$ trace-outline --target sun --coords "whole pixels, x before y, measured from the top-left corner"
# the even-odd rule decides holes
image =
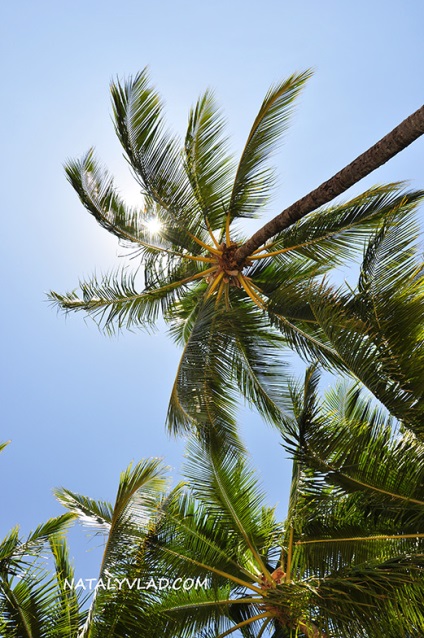
[[[157,217],[153,217],[144,222],[145,227],[150,234],[152,235],[156,235],[160,233],[163,227],[162,223]]]

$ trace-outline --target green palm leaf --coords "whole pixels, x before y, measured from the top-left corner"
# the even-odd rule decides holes
[[[114,507],[102,501],[96,501],[63,489],[55,490],[55,494],[59,501],[75,515],[77,515],[83,524],[106,533],[107,541],[102,561],[102,566],[100,572],[101,578],[105,569],[113,568],[114,561],[119,559],[122,549],[122,543],[131,544],[131,534],[147,528],[151,514],[156,510],[158,499],[165,487],[164,468],[160,459],[142,461],[133,467],[130,465],[126,471],[121,474],[119,487]],[[117,547],[120,541],[121,547]]]
[[[424,378],[424,356],[422,330],[424,312],[422,290],[423,279],[421,262],[417,259],[417,250],[412,241],[416,232],[416,225],[410,211],[395,209],[371,240],[367,249],[357,290],[348,292],[321,286],[321,295],[310,301],[317,320],[347,368],[354,373],[394,415],[422,436],[422,386]]]
[[[382,635],[395,636],[404,635],[408,628],[415,628],[422,632],[424,625],[424,619],[420,609],[423,595],[423,579],[424,555],[409,556],[405,555],[376,565],[360,566],[348,569],[334,577],[325,579],[321,582],[317,590],[317,597],[321,602],[321,623],[325,627],[331,623],[332,632],[340,636],[358,633],[377,637]],[[348,616],[345,612],[345,602],[348,597],[350,603]]]
[[[40,525],[24,540],[20,540],[17,527],[0,543],[0,626],[2,634],[5,638],[21,636],[25,638],[44,637],[49,638],[76,637],[80,620],[83,615],[80,610],[78,595],[73,591],[66,591],[64,587],[64,579],[72,575],[63,536],[71,521],[75,518],[73,514],[65,514]],[[44,551],[49,544],[57,549],[53,552],[56,566],[56,577],[52,577],[44,564]]]
[[[153,328],[161,311],[166,314],[169,308],[185,294],[192,281],[200,276],[201,272],[193,262],[183,263],[172,269],[155,275],[155,285],[150,286],[139,292],[136,286],[136,275],[129,274],[124,267],[118,272],[103,276],[100,280],[95,276],[90,280],[85,282],[80,281],[81,296],[75,291],[69,292],[62,295],[51,291],[48,296],[52,303],[67,311],[83,311],[89,316],[108,334],[121,330],[124,326],[130,329],[136,327]],[[154,278],[150,272],[150,279]]]
[[[211,429],[221,433],[223,445],[226,441],[238,445],[235,427],[235,412],[236,404],[233,387],[228,382],[227,368],[231,361],[230,340],[226,334],[220,334],[212,300],[200,307],[195,322],[183,351],[170,399],[167,418],[168,427],[173,432],[186,430],[194,425],[206,437],[211,436]]]
[[[309,480],[309,489],[313,498],[324,497],[322,480],[327,481],[350,493],[360,491],[370,500],[366,504],[372,503],[373,507],[379,507],[381,520],[384,524],[384,511],[391,518],[396,518],[399,524],[409,525],[405,532],[417,531],[424,523],[423,515],[424,499],[423,483],[424,479],[424,445],[411,432],[399,432],[395,421],[387,415],[386,411],[375,407],[371,399],[364,397],[358,387],[341,384],[337,389],[329,392],[320,410],[315,406],[315,414],[303,421],[302,428],[297,431],[294,425],[286,424],[286,428],[291,432],[292,439],[287,439],[288,448],[309,466],[320,473],[315,488],[313,480]],[[404,511],[407,511],[407,519],[402,521]],[[339,491],[335,498],[342,497]]]
[[[227,140],[222,136],[224,122],[216,105],[211,91],[207,91],[198,101],[195,107],[190,113],[188,127],[185,140],[186,170],[194,195],[206,221],[212,229],[221,229],[225,224],[231,191],[232,163],[226,152]]]
[[[274,242],[259,248],[240,262],[237,256],[244,240],[231,223],[238,217],[252,217],[268,198],[273,180],[266,163],[279,135],[286,129],[292,105],[311,72],[297,73],[270,89],[253,124],[233,178],[232,162],[227,153],[222,117],[209,90],[203,94],[191,112],[183,149],[165,130],[162,103],[145,70],[127,81],[112,84],[112,96],[117,133],[145,196],[145,210],[140,211],[125,205],[108,174],[100,168],[91,151],[82,160],[67,163],[67,175],[85,206],[103,227],[136,250],[144,270],[144,289],[124,270],[81,283],[81,293],[50,293],[50,299],[65,311],[84,311],[109,333],[125,327],[153,328],[161,313],[175,339],[184,349],[173,388],[167,419],[169,430],[179,433],[194,427],[205,438],[221,429],[221,441],[241,447],[236,434],[235,415],[239,393],[269,421],[279,423],[287,410],[286,376],[277,349],[287,347],[296,350],[304,360],[356,375],[395,416],[422,435],[422,390],[424,378],[422,267],[409,243],[416,230],[411,215],[424,194],[420,191],[404,192],[399,184],[374,187],[350,201],[314,212],[280,233]],[[357,291],[332,288],[322,276],[363,249],[370,238]],[[152,234],[145,224],[152,215],[163,225]]]
[[[229,533],[236,536],[249,554],[257,569],[261,569],[262,573],[267,573],[266,562],[266,554],[271,548],[272,538],[276,531],[276,526],[272,519],[264,515],[264,501],[263,494],[259,491],[257,480],[241,454],[230,450],[224,451],[217,446],[211,445],[206,449],[194,440],[189,445],[189,461],[186,467],[186,473],[191,481],[193,493],[198,499],[208,503],[210,510],[218,512],[222,521],[228,525]],[[265,521],[271,526],[266,528]]]
[[[274,147],[275,148],[277,139],[287,127],[294,101],[308,79],[311,75],[311,70],[291,76],[286,80],[272,87],[267,94],[252,127],[238,165],[229,207],[229,213],[231,217],[253,217],[257,212],[267,201],[274,182],[272,174],[264,165]]]
[[[394,423],[381,408],[376,408],[369,397],[364,397],[356,387],[348,389],[344,384],[329,393],[325,401],[320,405],[316,392],[316,371],[306,384],[303,392],[299,388],[294,391],[295,418],[285,424],[283,435],[286,447],[295,458],[297,471],[290,502],[289,523],[294,530],[293,571],[300,578],[313,573],[319,580],[356,565],[389,561],[394,557],[415,555],[424,549],[424,534],[419,534],[423,524],[424,501],[422,461],[423,445],[410,434],[397,431]]]
[[[139,551],[138,545],[147,534],[151,523],[151,518],[155,512],[165,486],[164,467],[160,459],[152,459],[140,462],[133,467],[131,465],[121,475],[116,500],[113,507],[103,502],[99,502],[63,489],[56,491],[56,496],[61,503],[79,517],[82,523],[100,530],[105,534],[106,541],[98,578],[106,581],[109,574],[119,579],[123,572],[127,575],[132,565],[136,564]],[[81,634],[85,638],[101,635],[102,624],[96,629],[95,620],[110,603],[110,593],[107,589],[99,588],[94,593],[87,619]],[[104,622],[109,623],[111,613],[113,622],[117,623],[122,611],[118,604],[115,610],[106,614]]]
[[[127,207],[115,189],[113,179],[106,171],[101,168],[94,156],[94,150],[92,149],[80,160],[70,160],[65,166],[66,173],[69,181],[79,196],[81,201],[85,207],[105,229],[117,236],[121,240],[135,244],[147,243],[147,233],[142,223],[142,214],[139,210]]]
[[[231,307],[227,310],[216,311],[214,302],[210,300],[203,304],[199,295],[194,312],[189,298],[190,315],[186,316],[186,304],[181,302],[181,320],[173,327],[174,336],[181,341],[185,333],[187,337],[171,396],[168,414],[168,425],[171,431],[181,432],[194,424],[207,437],[212,425],[215,438],[221,430],[222,444],[233,442],[237,446],[237,441],[234,429],[236,401],[239,390],[251,405],[255,406],[261,415],[272,423],[279,423],[282,414],[287,407],[287,382],[286,365],[281,359],[281,346],[285,343],[278,333],[269,329],[263,315],[244,301],[243,297],[234,293]],[[187,331],[187,321],[191,322]]]
[[[26,540],[21,540],[19,536],[19,528],[17,525],[0,543],[0,571],[4,570],[15,573],[23,568],[30,558],[39,556],[49,538],[63,532],[75,518],[74,514],[68,513],[51,519],[41,524],[29,534]]]
[[[308,215],[283,231],[267,248],[267,252],[284,254],[284,251],[298,253],[323,264],[337,265],[342,263],[358,254],[358,251],[363,251],[364,241],[369,237],[370,231],[378,230],[382,221],[396,211],[398,215],[408,215],[416,209],[423,197],[423,191],[404,192],[402,184],[393,183],[374,187],[351,200],[331,207],[321,208]]]
[[[10,442],[9,440],[8,442],[0,443],[0,452],[3,451]]]
[[[54,558],[57,596],[57,600],[53,607],[52,614],[53,624],[55,629],[53,634],[58,638],[73,635],[77,636],[80,626],[85,620],[86,612],[82,610],[86,601],[77,590],[69,585],[74,582],[74,570],[70,562],[68,545],[64,537],[58,535],[50,537],[50,548]]]
[[[164,131],[161,100],[156,91],[150,86],[146,69],[123,84],[118,81],[111,84],[111,90],[116,131],[130,163],[145,192],[166,211],[170,221],[184,219],[192,231],[197,231],[202,220],[199,216],[193,216],[196,210],[188,180],[183,169],[178,141]]]

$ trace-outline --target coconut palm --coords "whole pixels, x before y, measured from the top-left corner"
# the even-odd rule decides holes
[[[171,431],[182,432],[194,424],[206,435],[211,425],[228,442],[236,443],[235,408],[239,391],[269,421],[279,423],[287,406],[287,377],[280,346],[290,345],[304,356],[346,370],[346,365],[317,321],[312,307],[317,300],[331,313],[317,281],[332,267],[358,253],[367,237],[394,211],[406,216],[422,197],[422,192],[403,192],[402,185],[394,184],[372,188],[353,200],[328,208],[322,208],[279,233],[272,242],[255,249],[241,259],[237,256],[246,239],[238,227],[238,219],[255,217],[268,201],[275,181],[272,171],[266,166],[269,156],[287,125],[294,101],[311,72],[297,73],[270,89],[256,117],[237,165],[228,154],[222,119],[211,92],[207,91],[192,109],[182,151],[176,139],[165,132],[160,98],[150,85],[145,71],[123,83],[111,84],[116,132],[145,198],[143,209],[128,207],[115,188],[112,178],[99,165],[92,150],[80,160],[70,161],[66,167],[68,178],[87,210],[107,229],[133,250],[143,266],[144,289],[139,291],[136,276],[123,270],[79,284],[83,295],[50,293],[51,299],[67,311],[85,311],[108,332],[125,327],[152,327],[161,312],[175,341],[184,347],[171,395],[167,423]]]
[[[79,626],[84,616],[81,597],[75,590],[68,590],[65,585],[65,580],[73,578],[73,571],[68,558],[68,552],[64,535],[67,528],[74,518],[73,514],[68,513],[50,520],[41,525],[24,540],[19,538],[19,528],[15,527],[0,544],[0,634],[5,638],[32,638],[36,636],[50,638],[77,638]],[[54,577],[46,566],[44,553],[49,546],[54,560],[55,570]]]
[[[325,284],[320,288],[320,297],[316,296],[313,303],[313,312],[338,354],[345,364],[403,424],[414,431],[420,438],[424,438],[424,332],[424,271],[417,222],[412,218],[393,210],[386,218],[382,226],[369,241],[365,252],[358,282],[355,288],[341,287],[337,289]]]
[[[381,166],[416,140],[424,133],[424,105],[404,120],[388,134],[344,168],[311,192],[287,208],[256,232],[237,252],[238,259],[242,260],[272,237],[317,208],[329,202]]]
[[[72,512],[51,519],[40,525],[24,539],[20,538],[19,526],[14,527],[0,543],[0,635],[6,638],[22,638],[47,637],[51,638],[76,637],[79,624],[84,615],[80,608],[81,598],[76,592],[66,590],[65,580],[74,576],[68,558],[65,535],[67,529],[76,516]],[[46,546],[50,548],[55,568],[54,577],[47,568],[44,555]],[[8,443],[2,443],[0,447],[1,452]]]
[[[139,463],[122,473],[115,505],[90,499],[61,488],[55,492],[59,500],[71,511],[40,526],[25,541],[21,541],[15,528],[0,544],[0,634],[5,638],[76,638],[100,636],[133,637],[142,635],[142,617],[144,607],[149,599],[149,591],[142,597],[130,587],[123,587],[121,578],[128,578],[143,571],[143,541],[152,523],[154,510],[165,486],[164,469],[159,460],[153,459]],[[69,552],[64,535],[67,525],[77,517],[98,534],[104,534],[105,545],[98,579],[77,579],[69,558]],[[46,566],[47,551],[53,559],[54,575]],[[109,569],[113,576],[110,584]]]
[[[104,549],[98,577],[91,591],[92,597],[85,622],[79,629],[78,638],[93,638],[107,635],[121,638],[145,635],[143,628],[146,607],[156,598],[155,590],[139,590],[142,578],[145,586],[156,573],[154,566],[148,574],[144,557],[144,545],[154,523],[159,500],[163,496],[167,481],[164,467],[160,459],[143,460],[134,466],[130,465],[121,475],[115,503],[114,505],[77,494],[65,489],[56,490],[56,497],[70,512],[79,517],[82,523],[92,531],[104,537]],[[90,584],[84,585],[90,594]]]
[[[424,536],[422,532],[424,520],[423,464],[424,446],[411,434],[400,434],[383,409],[378,409],[356,388],[339,387],[320,405],[316,397],[317,372],[309,369],[304,387],[293,390],[294,414],[284,427],[285,445],[295,458],[288,516],[284,525],[278,525],[274,511],[266,506],[255,476],[240,451],[212,446],[207,449],[196,440],[191,440],[186,471],[190,488],[188,493],[175,492],[162,504],[162,515],[146,548],[146,561],[174,575],[208,578],[209,587],[185,592],[169,590],[148,610],[145,624],[152,636],[206,637],[223,638],[237,631],[247,638],[303,636],[316,638],[421,636],[424,629],[422,605],[424,590]]]
[[[294,459],[288,515],[284,524],[279,523],[274,509],[269,507],[243,450],[205,443],[192,436],[187,450],[186,481],[167,493],[164,469],[159,460],[143,461],[122,473],[115,505],[60,489],[55,492],[61,503],[88,528],[104,538],[104,549],[98,578],[91,592],[78,583],[67,559],[62,538],[57,540],[69,518],[44,526],[34,536],[39,557],[41,541],[49,537],[57,564],[54,583],[28,561],[23,566],[23,556],[28,554],[29,543],[17,545],[10,534],[0,546],[0,624],[2,636],[18,638],[30,636],[135,638],[141,636],[187,638],[221,638],[238,632],[246,638],[303,636],[307,638],[399,638],[419,638],[424,632],[422,602],[424,594],[424,444],[410,432],[404,430],[356,386],[340,385],[319,402],[317,395],[318,371],[309,369],[304,385],[290,387],[293,409],[282,429],[284,445]],[[88,610],[80,593],[93,595]],[[20,571],[23,582],[10,586]]]

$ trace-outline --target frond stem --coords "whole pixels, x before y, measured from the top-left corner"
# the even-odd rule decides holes
[[[216,263],[216,260],[212,258],[189,255],[175,253],[176,256],[181,256],[182,259],[187,259],[201,262],[210,263]]]
[[[209,252],[218,256],[222,255],[222,251],[214,248],[210,245],[207,244],[201,240],[191,233],[187,231],[187,233],[191,239],[204,248]]]
[[[1,578],[1,583],[7,597],[13,605],[19,616],[22,622],[23,627],[27,638],[33,638],[33,634],[28,619],[22,606],[16,596],[7,579]]]
[[[212,465],[214,471],[214,475],[219,487],[220,492],[231,514],[232,519],[235,523],[241,535],[249,548],[261,571],[265,578],[271,585],[275,586],[275,582],[255,546],[249,536],[246,532],[243,525],[234,509],[226,491],[219,474],[216,470],[214,461]]]
[[[206,224],[208,232],[215,246],[219,251],[220,249],[220,245],[213,232],[210,225],[209,221],[206,218]]]
[[[291,567],[292,563],[293,547],[293,537],[294,533],[293,526],[290,528],[289,543],[287,557],[287,568],[285,577],[285,581],[286,583],[290,583],[291,579]]]
[[[265,630],[271,621],[273,617],[269,617],[265,619],[265,620],[256,637],[257,638],[262,638],[263,634],[264,634]]]
[[[217,638],[223,638],[228,635],[239,629],[260,619],[267,618],[271,619],[272,615],[268,611],[263,613],[259,614],[243,621],[234,626],[228,630],[218,635]]]
[[[159,549],[164,552],[195,565],[199,567],[240,585],[258,594],[263,597],[267,594],[262,588],[257,587],[250,582],[243,581],[243,580],[233,575],[213,567],[209,565],[204,564],[192,558],[174,551],[167,547],[160,545]]]
[[[218,306],[220,300],[224,290],[225,284],[225,283],[222,279],[219,287],[216,298],[215,305]]]
[[[296,250],[310,246],[330,238],[354,227],[366,221],[373,216],[372,212],[368,217],[361,218],[359,222],[353,222],[343,226],[343,228],[334,230],[324,235],[296,245],[287,247],[261,255],[256,253],[265,249],[265,247],[253,252],[251,256],[249,256],[249,260],[258,260],[278,255],[284,253]],[[278,243],[278,239],[267,246],[268,249]],[[402,205],[402,201],[398,206],[398,208]]]
[[[240,283],[247,294],[252,300],[261,310],[265,310],[265,306],[263,303],[256,294],[250,287],[249,285],[241,273],[238,273],[237,277]]]
[[[220,283],[221,283],[225,273],[224,271],[220,271],[211,284],[209,290],[206,295],[206,299],[208,299],[213,293]]]
[[[226,221],[225,233],[226,237],[226,243],[227,247],[230,246],[230,214],[228,213],[227,212]]]
[[[317,458],[322,465],[329,471],[337,474],[348,479],[350,481],[363,488],[383,494],[395,499],[399,499],[408,503],[413,503],[424,507],[424,501],[423,501],[398,494],[382,489],[360,480],[349,476],[330,464],[322,460],[316,453],[312,453],[313,457]]]
[[[336,357],[348,368],[344,361],[336,351],[322,343],[310,335],[306,333],[286,318],[279,314],[274,312],[268,308],[268,312],[276,317],[284,324],[289,325],[291,329],[298,333],[303,337],[309,341],[310,341],[320,348],[331,354],[332,356]]]
[[[411,534],[389,535],[380,535],[359,537],[343,538],[319,539],[303,541],[297,541],[295,545],[302,545],[322,543],[331,543],[344,542],[361,541],[386,540],[390,540],[424,538],[424,533],[415,533]]]

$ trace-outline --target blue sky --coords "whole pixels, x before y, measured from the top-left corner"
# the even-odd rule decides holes
[[[113,500],[120,471],[132,460],[162,455],[177,475],[184,449],[183,441],[169,438],[164,429],[166,407],[179,353],[161,329],[157,334],[126,333],[112,340],[101,335],[93,323],[78,316],[63,317],[50,308],[44,296],[49,289],[64,291],[76,287],[80,278],[116,267],[123,250],[83,209],[64,176],[63,161],[82,154],[92,145],[133,202],[138,194],[119,147],[110,117],[109,84],[113,77],[132,74],[149,64],[152,80],[165,98],[170,126],[183,135],[189,108],[206,87],[213,87],[227,117],[235,155],[239,152],[269,84],[298,70],[313,67],[316,73],[300,99],[287,140],[275,160],[281,180],[269,217],[322,182],[371,145],[422,104],[423,86],[419,71],[424,52],[422,33],[424,6],[420,0],[405,2],[305,2],[220,0],[206,3],[187,2],[33,1],[16,1],[1,9],[2,147],[1,155],[3,239],[2,252],[2,418],[0,440],[13,440],[0,457],[0,536],[18,522],[25,533],[61,510],[50,492],[59,485],[98,498]],[[270,498],[283,514],[288,494],[290,466],[274,432],[246,410],[240,417],[242,432]],[[421,139],[351,191],[358,192],[371,184],[408,179],[414,187],[423,187],[423,143]],[[97,551],[86,553],[87,542],[82,532],[72,534],[73,549],[78,561],[77,573],[83,577],[96,576]]]

